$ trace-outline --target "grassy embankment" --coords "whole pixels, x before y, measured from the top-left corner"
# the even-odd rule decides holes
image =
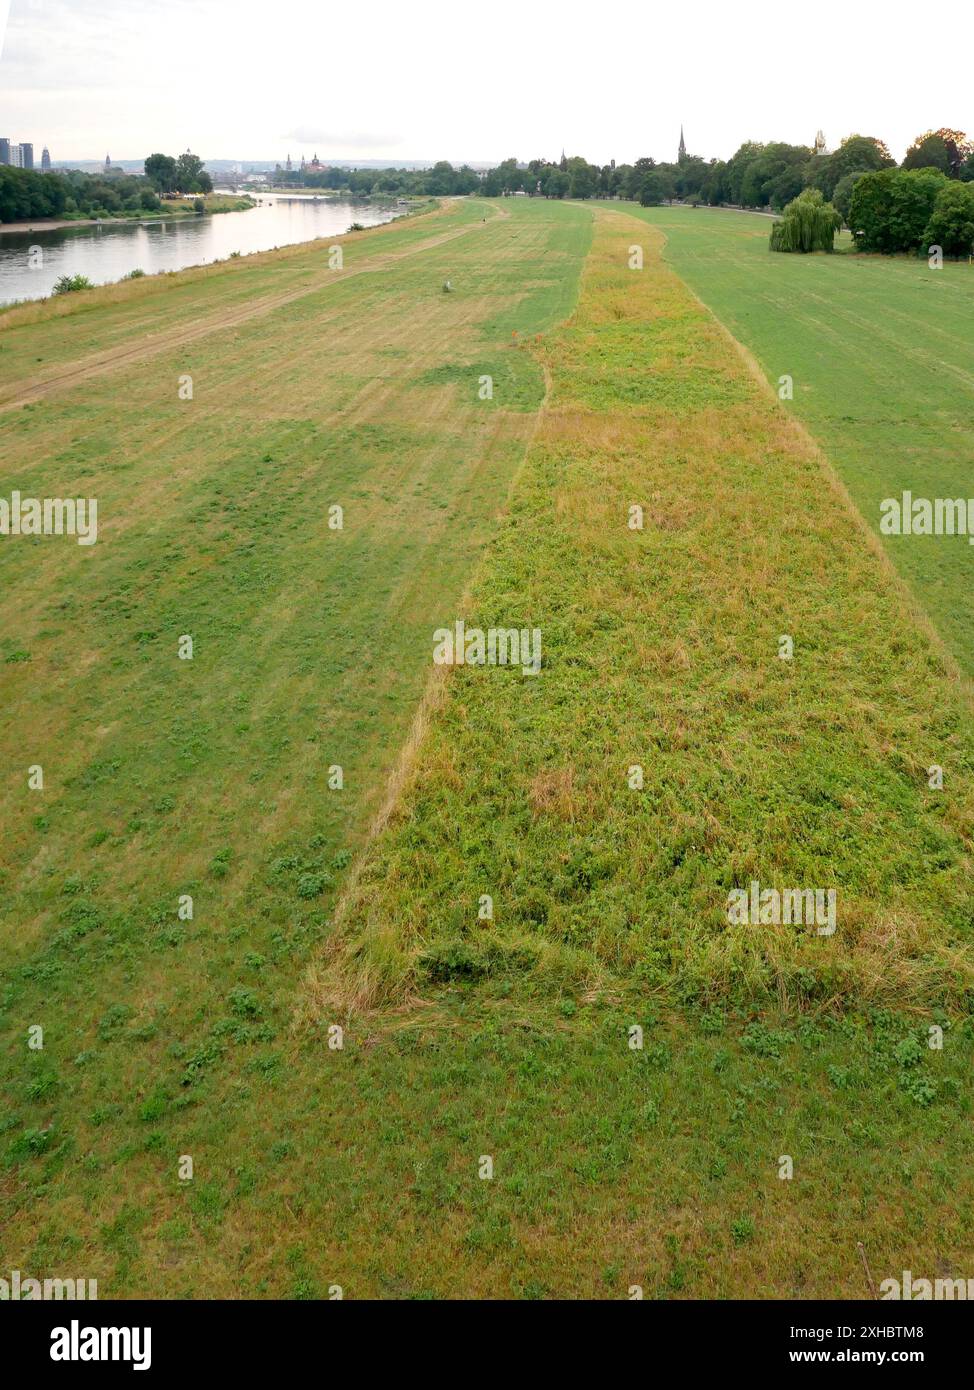
[[[761,219],[727,210],[675,209],[634,210],[667,235],[666,259],[755,357],[775,389],[783,373],[794,378],[793,409],[822,444],[871,528],[878,534],[881,500],[908,491],[925,498],[974,498],[974,271],[967,263],[947,262],[938,271],[919,258],[846,255],[831,257],[769,254],[767,224]],[[974,675],[974,551],[963,537],[883,537],[891,559],[910,584],[969,677]]]
[[[538,680],[483,667],[460,670],[392,833],[381,840],[347,914],[349,1003],[392,1000],[427,976],[529,972],[588,988],[620,973],[656,991],[686,995],[962,1004],[970,1001],[972,750],[969,708],[949,662],[802,433],[766,395],[720,330],[653,255],[648,271],[627,271],[622,238],[642,228],[617,214],[618,232],[589,268],[580,318],[550,345],[555,406],[469,617],[479,627],[541,626],[546,646],[545,670]],[[834,936],[727,926],[726,894],[754,879],[766,886],[814,885],[838,892],[840,925]],[[484,892],[495,898],[496,923],[477,926],[477,902]],[[630,505],[646,508],[645,530],[627,529]],[[928,767],[945,767],[945,790],[928,788]],[[628,771],[644,767],[644,790],[630,789]],[[794,660],[779,659],[781,636],[793,638]]]
[[[270,296],[301,295],[308,289],[334,285],[343,275],[370,267],[381,268],[389,257],[410,254],[431,240],[455,237],[482,219],[470,205],[452,206],[376,228],[184,269],[98,287],[96,295],[85,293],[0,307],[0,348],[3,373],[0,382],[0,403],[19,398],[24,382],[47,375],[35,369],[40,362],[53,369],[64,363],[73,365],[91,355],[133,345],[136,339],[152,338],[169,327],[184,334],[189,320],[200,321],[211,331],[211,309],[218,314],[270,303]],[[329,247],[341,243],[345,269],[338,271],[329,268]],[[72,318],[82,314],[84,322],[55,327],[52,320]],[[38,334],[16,332],[37,325]],[[103,312],[110,302],[115,312]]]
[[[436,219],[369,236],[369,250],[405,236],[416,257],[326,288],[307,248],[170,284],[186,314],[227,315],[245,284],[307,292],[231,332],[110,375],[4,420],[4,487],[100,496],[104,539],[87,556],[47,541],[3,551],[7,666],[8,912],[3,948],[4,1262],[27,1271],[94,1274],[107,1294],[324,1296],[336,1282],[351,1296],[562,1296],[691,1295],[862,1295],[855,1239],[864,1239],[875,1273],[961,1269],[970,1245],[967,970],[961,877],[970,836],[970,736],[958,686],[804,442],[760,392],[716,327],[653,253],[639,276],[624,267],[635,223],[601,216],[577,317],[544,347],[554,398],[466,610],[470,622],[541,625],[547,665],[539,679],[469,667],[441,684],[400,801],[342,912],[339,938],[364,954],[305,972],[334,934],[327,909],[381,790],[429,669],[432,629],[452,617],[530,428],[541,377],[509,338],[549,327],[569,310],[586,217],[569,208],[529,208],[421,252]],[[769,883],[840,884],[837,940],[727,931],[719,909],[728,882],[753,872]],[[124,345],[139,314],[181,319],[164,294],[147,304],[134,287],[100,314],[18,318],[19,343],[64,362]],[[425,1004],[349,1021],[344,1051],[329,1050],[326,1029],[362,985],[423,992]],[[837,1013],[828,1003],[861,998],[912,1006],[912,1015]],[[956,1009],[941,1052],[926,1048],[927,1027],[940,998]],[[931,746],[953,772],[938,799],[924,789]],[[23,789],[38,745],[47,766],[43,806]],[[348,496],[345,534],[328,536],[323,508]],[[197,400],[181,415],[174,381],[193,370]],[[493,891],[495,923],[476,924],[478,894]],[[194,663],[174,660],[179,633],[195,633]],[[345,792],[328,793],[327,766],[344,762]],[[27,1053],[26,1027],[45,1026],[45,1052]],[[795,662],[777,662],[780,632],[794,633]],[[176,920],[180,892],[195,894],[194,922]],[[646,530],[625,528],[630,503],[646,506]],[[646,790],[628,792],[626,769],[645,766]],[[495,375],[495,401],[475,399],[482,373]],[[197,1175],[180,1184],[176,1161],[189,1153]],[[494,1155],[495,1180],[478,1180],[480,1155]],[[631,1023],[647,1030],[643,1051],[628,1048]],[[783,1154],[794,1156],[794,1181],[777,1178]]]
[[[130,1095],[131,1065],[150,1089],[164,1072],[192,1075],[233,1047],[215,1023],[228,992],[231,1019],[262,961],[298,959],[325,926],[324,901],[348,859],[406,731],[425,677],[426,631],[444,603],[455,603],[506,495],[544,389],[540,365],[511,346],[511,327],[538,332],[567,314],[590,232],[587,215],[544,212],[514,221],[466,206],[345,241],[345,271],[332,272],[322,244],[174,277],[164,289],[142,283],[94,293],[69,314],[31,306],[4,318],[4,405],[41,391],[44,399],[5,415],[1,451],[4,494],[96,496],[100,510],[99,544],[87,550],[66,539],[11,540],[3,547],[4,853],[4,1021],[20,1042],[24,1012],[48,1019],[43,1074],[58,1074],[67,1096],[84,1073],[67,1069],[105,1017],[165,1019],[145,1057],[123,1058],[120,1073],[107,1081],[95,1066],[74,1097]],[[7,1118],[29,1152],[86,1142],[56,1121],[33,1123],[14,1106]],[[9,1058],[16,1096],[23,1096],[25,1052],[17,1045]],[[180,893],[195,896],[195,922],[181,925],[175,911]],[[27,791],[27,767],[44,765],[44,792]],[[181,634],[193,634],[194,661],[176,659]],[[494,400],[477,398],[482,373],[495,378]],[[328,529],[328,507],[344,507],[344,530]],[[329,768],[342,765],[345,789],[331,791]],[[193,401],[178,399],[184,376],[193,376]],[[37,1092],[46,1113],[50,1087]]]

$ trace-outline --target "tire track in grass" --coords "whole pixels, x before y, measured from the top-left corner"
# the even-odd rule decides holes
[[[12,411],[126,366],[141,364],[164,352],[188,345],[216,333],[225,333],[326,288],[341,284],[360,275],[382,272],[406,260],[483,229],[488,223],[475,223],[440,235],[402,251],[381,253],[367,264],[346,270],[322,272],[320,277],[310,284],[278,294],[263,297],[242,308],[230,311],[220,310],[208,318],[155,335],[129,346],[120,346],[81,360],[68,370],[18,383],[15,394],[6,398],[0,395],[0,414]]]
[[[338,432],[400,420],[421,426],[428,439],[421,454],[389,456],[379,490],[370,481],[356,518],[358,527],[382,537],[394,532],[388,496],[406,495],[415,481],[434,478],[457,451],[459,439],[467,439],[463,464],[445,479],[446,496],[458,499],[479,494],[480,484],[490,478],[502,451],[522,440],[531,416],[462,404],[455,388],[423,388],[413,402],[414,380],[446,353],[465,359],[487,350],[479,327],[499,304],[509,306],[519,300],[522,286],[512,257],[536,258],[546,245],[546,232],[532,227],[516,249],[497,237],[480,242],[487,260],[483,290],[467,298],[439,293],[446,253],[431,252],[423,277],[411,272],[392,295],[371,293],[379,312],[362,312],[350,330],[324,350],[316,347],[318,316],[291,324],[283,310],[271,337],[254,327],[250,339],[268,370],[255,379],[241,340],[236,356],[218,353],[203,415],[156,417],[147,398],[137,416],[137,436],[114,420],[114,394],[146,378],[144,366],[128,368],[85,403],[83,418],[90,438],[107,431],[125,447],[124,454],[113,445],[110,461],[123,467],[112,479],[117,521],[107,521],[106,538],[156,552],[163,546],[174,505],[191,522],[195,494],[220,475],[220,454],[207,452],[215,430],[238,454],[248,431],[269,415],[303,422],[301,394],[309,390],[311,417],[319,430]],[[59,407],[24,418],[22,436],[5,440],[7,456],[60,461],[76,431],[75,419]],[[280,659],[284,682],[295,679],[286,655],[289,628],[294,625],[294,593],[282,591],[263,606],[254,660]],[[64,555],[42,546],[31,559],[31,581],[37,592],[57,587],[70,592],[73,580],[63,572]],[[389,620],[399,600],[426,596],[423,575],[407,565],[381,600],[380,613]],[[440,550],[448,554],[452,510],[428,509],[421,562]],[[330,403],[316,389],[327,382],[338,360],[358,380],[352,402]],[[405,338],[409,345],[408,368],[394,375],[375,375],[375,350]],[[194,600],[199,559],[166,567],[169,587],[187,584],[187,599]],[[71,740],[70,720],[43,733],[58,762],[69,772],[61,745]],[[62,700],[79,672],[71,662],[52,682],[54,701]],[[29,646],[49,615],[39,608],[21,627],[22,641]],[[90,671],[87,699],[98,701],[99,681],[112,680],[105,661]],[[144,604],[156,581],[139,576],[136,602]],[[292,351],[297,331],[308,350],[307,360],[296,364]],[[337,699],[357,684],[349,671],[335,687]],[[114,730],[107,715],[96,742],[110,741]],[[215,675],[213,694],[218,695],[227,678],[221,667]],[[321,469],[314,461],[303,467],[310,485]],[[213,528],[204,525],[204,540],[224,524],[219,515]],[[287,487],[301,489],[301,474],[291,474]],[[436,293],[417,282],[435,281]],[[71,554],[72,572],[77,574],[78,556]],[[201,419],[209,432],[198,439]],[[265,485],[255,473],[254,488]],[[11,551],[9,560],[27,558]]]

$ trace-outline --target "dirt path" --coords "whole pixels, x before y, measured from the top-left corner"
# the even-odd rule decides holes
[[[325,270],[310,283],[283,293],[265,296],[235,310],[220,310],[203,319],[143,338],[130,346],[117,347],[82,358],[68,369],[15,384],[13,395],[6,399],[0,393],[0,414],[7,413],[44,398],[58,391],[70,389],[89,379],[151,358],[217,332],[232,329],[303,297],[356,276],[381,270],[483,228],[488,222],[479,222],[426,239],[417,245],[403,251],[379,254],[362,266],[342,271]],[[510,212],[497,208],[493,217],[510,217]]]

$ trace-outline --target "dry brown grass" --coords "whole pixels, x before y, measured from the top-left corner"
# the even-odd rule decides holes
[[[571,767],[540,771],[533,779],[530,786],[529,799],[534,816],[552,816],[564,821],[575,821],[578,809],[574,785],[574,774]]]

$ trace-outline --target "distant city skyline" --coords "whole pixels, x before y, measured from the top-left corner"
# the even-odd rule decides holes
[[[99,161],[108,148],[119,163],[190,146],[205,159],[277,162],[286,156],[394,164],[441,159],[490,165],[508,157],[557,159],[562,148],[600,164],[674,158],[682,120],[689,154],[727,159],[745,139],[810,144],[821,126],[832,148],[851,132],[883,138],[897,159],[920,132],[939,125],[963,126],[968,78],[964,45],[946,46],[935,66],[916,63],[915,37],[908,28],[877,24],[867,5],[843,12],[841,44],[829,24],[811,25],[800,12],[771,15],[755,0],[721,8],[700,0],[667,11],[627,0],[605,15],[605,50],[595,50],[573,25],[553,22],[550,11],[499,0],[489,10],[457,8],[452,0],[416,0],[411,6],[323,7],[307,0],[211,0],[17,0],[0,2],[0,129],[41,132],[60,163]],[[363,61],[321,65],[321,53],[362,55]],[[747,36],[746,71],[725,61]]]
[[[4,165],[31,170],[35,169],[34,145],[32,141],[13,142],[9,137],[0,137],[0,165]],[[49,152],[45,146],[43,153],[47,158],[48,164],[44,167],[50,168]]]

